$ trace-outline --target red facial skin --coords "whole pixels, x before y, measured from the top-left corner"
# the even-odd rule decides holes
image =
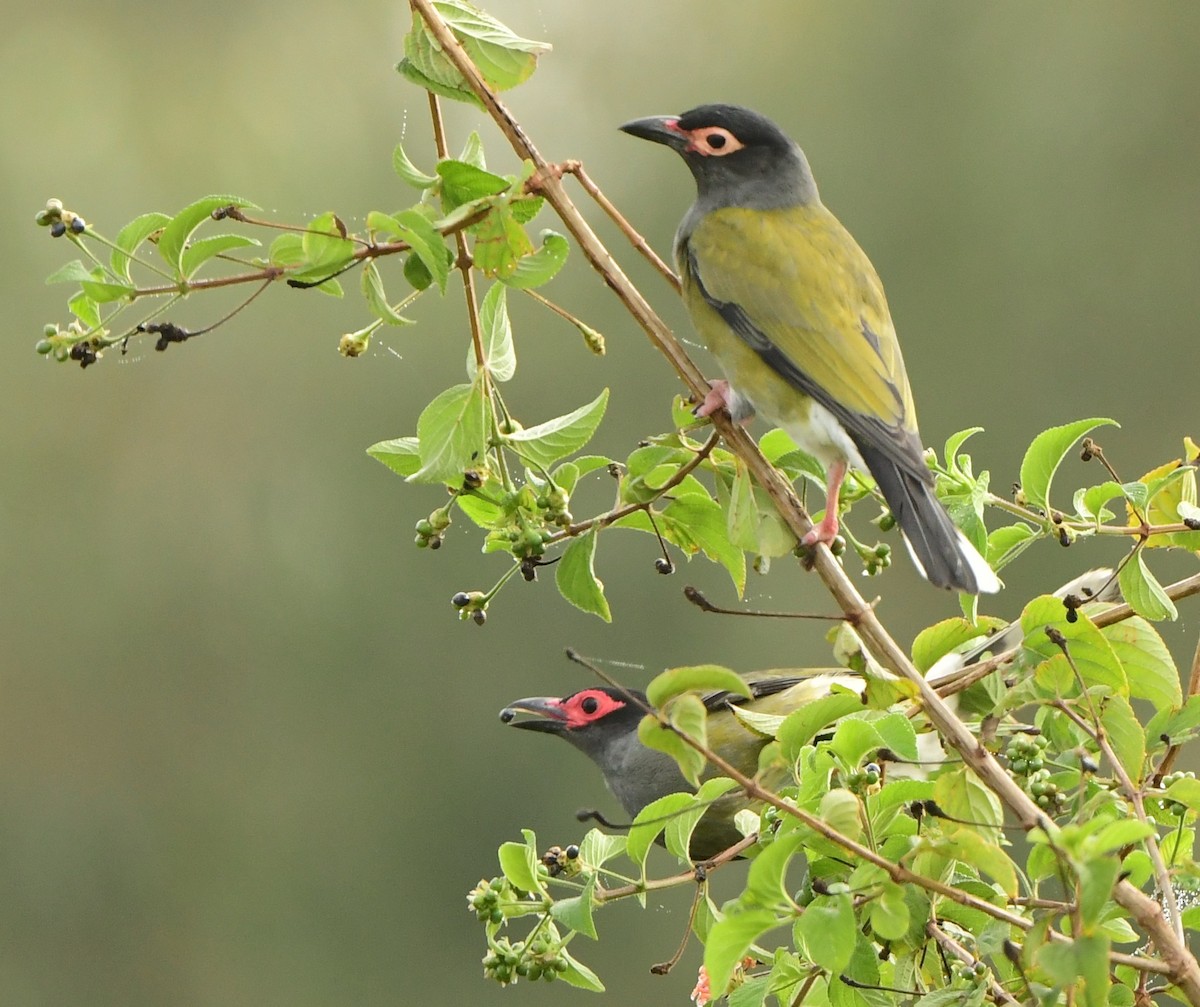
[[[571,729],[579,728],[598,721],[619,709],[623,708],[626,704],[597,689],[586,689],[557,701],[557,707],[563,715],[567,727]]]

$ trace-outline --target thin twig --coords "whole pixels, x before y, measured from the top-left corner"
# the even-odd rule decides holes
[[[1160,787],[1163,780],[1171,771],[1181,746],[1177,744],[1171,744],[1166,752],[1155,773],[1152,782],[1153,787]],[[1188,688],[1186,695],[1188,699],[1200,693],[1200,639],[1198,639],[1192,662]]]
[[[937,942],[939,946],[965,964],[974,967],[979,960],[958,942],[953,939],[932,920],[926,923],[926,932]],[[995,978],[989,975],[988,985],[992,998],[998,1002],[1005,1002],[1015,1004],[1020,1003],[998,983]]]

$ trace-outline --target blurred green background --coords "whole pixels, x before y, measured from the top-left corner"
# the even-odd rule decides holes
[[[399,137],[423,167],[433,162],[425,98],[393,73],[409,14],[397,3],[75,3],[10,6],[0,47],[0,186],[8,225],[0,238],[5,334],[0,401],[0,1001],[13,1004],[338,1004],[551,1002],[588,996],[557,984],[504,992],[481,979],[482,931],[465,909],[464,892],[495,869],[495,846],[531,825],[546,845],[582,835],[571,813],[584,804],[616,811],[589,763],[563,745],[502,728],[495,713],[516,696],[570,692],[589,680],[561,657],[566,644],[602,659],[633,684],[672,664],[718,661],[742,670],[828,661],[822,626],[706,618],[681,600],[685,582],[732,603],[727,577],[698,563],[667,579],[655,574],[649,538],[605,536],[599,564],[617,619],[608,627],[559,601],[550,578],[506,590],[484,629],[456,622],[448,600],[455,591],[488,586],[504,567],[458,525],[438,554],[412,548],[412,525],[443,499],[437,489],[407,487],[362,452],[372,441],[413,432],[421,406],[460,376],[467,343],[459,295],[419,302],[420,328],[386,331],[365,359],[341,360],[336,339],[369,317],[353,293],[343,301],[278,288],[215,334],[157,355],[144,342],[84,373],[32,353],[44,322],[66,320],[62,289],[41,284],[74,251],[32,224],[46,197],[57,196],[110,236],[137,212],[175,209],[212,191],[242,194],[289,222],[333,208],[349,221],[411,201],[388,166]],[[1196,321],[1200,314],[1200,7],[1193,4],[742,3],[493,1],[487,6],[519,32],[556,46],[510,103],[547,157],[581,157],[596,180],[663,251],[691,195],[686,171],[671,156],[615,132],[620,121],[722,99],[766,111],[805,145],[826,199],[868,251],[886,283],[929,444],[971,424],[987,428],[971,448],[1003,493],[1030,438],[1047,425],[1098,414],[1124,422],[1100,440],[1126,479],[1178,454],[1183,434],[1198,435]],[[614,390],[595,449],[618,456],[668,423],[675,378],[577,255],[551,294],[608,335],[609,356],[593,358],[571,329],[521,298],[514,305],[520,365],[510,396],[528,423]],[[607,981],[615,1003],[687,1002],[696,952],[668,979],[651,978],[647,966],[670,955],[686,922],[687,893],[674,892],[644,912],[622,905],[600,915],[602,944],[575,948]],[[1030,595],[1118,555],[1116,544],[1086,542],[1067,552],[1046,543],[1005,574],[1011,590],[986,607],[1012,617]],[[866,588],[902,641],[958,607],[898,565]],[[828,610],[820,585],[781,562],[751,585],[751,601],[765,607]],[[512,172],[516,163],[479,114],[460,106],[449,111],[453,148],[480,126],[493,169]],[[597,225],[669,320],[686,332],[680,306],[602,221]],[[1196,622],[1192,602],[1163,633],[1179,659],[1191,654]],[[193,327],[217,317],[218,299],[200,297],[172,318]],[[1060,475],[1062,490],[1102,477],[1072,458]],[[1181,556],[1157,561],[1164,578],[1191,568]]]

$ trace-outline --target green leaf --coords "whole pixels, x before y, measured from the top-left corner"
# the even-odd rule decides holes
[[[599,867],[615,857],[624,853],[626,849],[627,839],[626,835],[612,835],[602,832],[598,829],[591,829],[580,844],[580,861],[592,867]]]
[[[1178,618],[1178,612],[1174,603],[1145,564],[1142,549],[1137,549],[1135,553],[1120,569],[1118,580],[1124,598],[1138,614],[1152,621],[1168,620],[1173,621]]]
[[[714,1000],[724,994],[735,967],[746,954],[751,944],[764,933],[785,922],[777,918],[775,913],[764,909],[751,909],[740,912],[731,912],[713,926],[705,948],[704,962]]]
[[[595,940],[598,936],[593,919],[594,900],[593,895],[597,881],[597,875],[592,874],[588,879],[583,891],[579,896],[558,900],[551,905],[550,914],[553,920],[563,926]]]
[[[840,975],[850,962],[856,942],[856,921],[851,899],[848,893],[830,896],[816,896],[807,907],[795,926],[796,933],[803,942],[811,960],[833,976]]]
[[[716,665],[709,664],[693,666],[679,667],[667,670],[655,677],[646,688],[647,699],[654,708],[661,708],[668,700],[690,691],[712,692],[726,691],[748,698],[752,695],[749,686],[744,679],[729,669]]]
[[[437,176],[427,174],[416,168],[408,158],[402,145],[398,143],[393,152],[393,167],[397,175],[407,184],[419,190],[424,190],[434,185],[438,180]]]
[[[517,888],[531,893],[540,891],[541,886],[537,879],[537,861],[536,840],[531,841],[533,833],[528,830],[522,830],[527,839],[525,843],[507,842],[501,845],[498,851],[499,863],[504,876]]]
[[[856,693],[848,691],[833,694],[813,701],[789,714],[780,726],[776,736],[781,746],[781,754],[785,760],[792,762],[799,756],[801,748],[811,743],[818,733],[832,723],[847,715],[863,708],[862,697]]]
[[[834,788],[825,793],[820,802],[818,814],[822,821],[843,835],[855,840],[862,836],[863,828],[861,814],[862,809],[858,798],[848,790],[843,788]]]
[[[185,277],[182,258],[185,246],[193,233],[203,222],[210,219],[213,211],[227,206],[258,209],[250,201],[227,195],[216,195],[203,198],[186,207],[164,224],[157,245],[159,253],[167,264],[181,279]]]
[[[259,241],[246,236],[235,234],[222,234],[199,239],[190,243],[184,250],[181,257],[181,267],[184,278],[190,278],[207,261],[232,249],[259,245]]]
[[[468,135],[462,151],[457,159],[470,164],[486,171],[486,165],[481,137],[476,130],[472,130]]]
[[[439,394],[424,410],[418,419],[417,430],[422,467],[408,478],[411,482],[459,484],[464,471],[484,464],[487,447],[487,434],[490,428],[490,406],[480,382],[454,386]]]
[[[119,231],[114,240],[115,247],[112,251],[110,261],[111,269],[116,276],[131,283],[131,259],[138,246],[152,234],[165,226],[172,219],[166,214],[155,211],[138,216],[127,224]]]
[[[88,280],[83,280],[80,285],[85,295],[97,304],[107,303],[128,298],[135,292],[135,287],[128,285]]]
[[[1149,701],[1159,710],[1179,707],[1182,702],[1179,674],[1171,654],[1157,631],[1141,617],[1134,617],[1106,627],[1101,630],[1123,666],[1129,684],[1132,697]]]
[[[293,233],[283,233],[276,237],[271,244],[268,251],[268,261],[275,266],[287,267],[296,265],[304,261],[304,253],[301,235]]]
[[[787,870],[793,859],[799,852],[805,838],[805,833],[796,831],[775,839],[751,863],[742,900],[743,905],[753,905],[772,910],[783,910],[790,906],[791,902],[785,882]]]
[[[1078,439],[1097,427],[1106,425],[1119,426],[1115,421],[1105,418],[1092,418],[1048,429],[1034,438],[1021,463],[1019,479],[1022,491],[1029,506],[1045,510],[1050,510],[1049,497],[1052,480],[1064,457]]]
[[[80,260],[76,259],[66,263],[47,277],[45,283],[49,285],[66,282],[73,283],[94,280],[95,276]]]
[[[716,777],[703,782],[696,793],[693,807],[673,817],[665,824],[664,839],[668,851],[684,860],[690,860],[690,843],[692,835],[698,822],[709,809],[709,804],[736,786],[734,781],[725,777]]]
[[[1192,906],[1183,910],[1181,914],[1181,919],[1185,928],[1192,930],[1200,930],[1200,906]]]
[[[98,305],[85,292],[81,291],[68,301],[68,308],[88,330],[98,328],[101,324],[101,318]]]
[[[920,632],[912,644],[912,659],[918,670],[925,674],[942,657],[968,642],[987,635],[990,631],[1002,629],[1006,624],[1004,620],[994,617],[982,617],[973,624],[962,618],[950,618],[935,624]]]
[[[1200,811],[1200,780],[1190,777],[1183,777],[1170,784],[1165,793],[1167,799],[1181,803],[1194,811]],[[1140,823],[1128,823],[1132,824],[1142,824]]]
[[[1027,605],[1021,616],[1021,625],[1025,634],[1024,647],[1050,659],[1061,653],[1059,647],[1050,641],[1046,634],[1047,628],[1052,627],[1062,634],[1066,640],[1073,660],[1086,686],[1102,685],[1121,695],[1129,695],[1129,685],[1124,671],[1112,646],[1086,615],[1080,612],[1075,622],[1067,622],[1065,607],[1060,599],[1047,595],[1035,599]]]
[[[406,478],[419,470],[421,465],[418,439],[414,437],[403,437],[378,442],[367,449],[368,454],[399,475]]]
[[[511,379],[515,373],[516,359],[506,301],[506,288],[497,282],[491,286],[480,304],[479,319],[483,343],[484,361],[489,374],[496,381],[505,382]],[[467,368],[468,375],[474,379],[477,369],[474,348],[468,348]]]
[[[369,260],[363,267],[360,284],[364,296],[375,315],[387,324],[398,326],[416,324],[411,320],[401,315],[390,305],[376,264]]]
[[[520,84],[533,73],[539,55],[551,48],[548,43],[522,38],[489,14],[462,0],[435,0],[434,5],[477,68],[480,74],[493,90],[502,91]],[[419,15],[414,15],[413,28],[405,38],[405,53],[407,65],[398,68],[421,86],[429,87],[424,78],[437,85],[437,93],[460,100],[478,101]]]
[[[484,197],[497,195],[508,190],[511,184],[508,179],[491,173],[464,162],[453,160],[444,160],[438,163],[436,170],[442,181],[441,193],[444,209],[448,212],[458,207]]]
[[[534,288],[549,282],[560,270],[567,260],[570,246],[566,238],[547,228],[540,233],[542,247],[531,254],[520,257],[516,262],[514,269],[506,275],[500,276],[501,281],[509,286],[520,289]]]
[[[950,436],[945,442],[943,456],[947,470],[956,473],[962,472],[958,464],[958,453],[962,445],[972,436],[983,431],[983,427],[971,427],[958,432]]]
[[[570,955],[564,947],[559,953],[561,957],[567,964],[567,970],[558,973],[558,977],[572,986],[594,992],[604,992],[605,988],[595,973]]]
[[[900,885],[887,881],[882,884],[879,895],[868,904],[871,927],[880,938],[889,941],[899,941],[906,936],[910,923],[910,917],[904,891]]]
[[[860,765],[865,755],[885,746],[881,736],[873,724],[860,719],[850,718],[841,721],[837,727],[830,745],[831,749],[840,756],[847,766],[856,767]]]
[[[596,577],[594,566],[597,532],[593,529],[575,539],[566,549],[556,567],[556,584],[561,594],[569,603],[583,611],[597,616],[606,622],[612,621],[610,608],[604,594],[602,582]]]
[[[1098,485],[1077,491],[1073,501],[1077,512],[1083,517],[1101,523],[1107,513],[1109,519],[1113,516],[1112,512],[1107,510],[1104,505],[1113,499],[1124,496],[1123,487],[1118,483],[1110,480]]]
[[[444,294],[453,257],[447,248],[443,236],[429,219],[417,209],[407,209],[390,216],[398,238],[409,245],[427,271],[437,283],[440,291]]]
[[[1118,857],[1100,857],[1078,865],[1079,891],[1078,902],[1082,924],[1081,931],[1085,934],[1092,932],[1101,921],[1102,915],[1111,898],[1113,887],[1123,866]]]
[[[739,597],[744,594],[746,579],[745,553],[729,541],[724,515],[718,503],[706,495],[688,494],[677,497],[668,504],[661,515],[664,527],[663,532],[673,543],[688,552],[694,551],[681,541],[684,536],[710,559],[721,564],[729,573]]]
[[[938,807],[966,828],[978,833],[985,839],[992,840],[1003,823],[1003,813],[996,795],[982,785],[974,775],[961,766],[943,771],[935,782],[934,794]]]
[[[746,551],[753,552],[758,551],[758,512],[753,493],[753,487],[748,470],[739,457],[737,461],[734,479],[728,503],[727,522],[728,537],[733,544]]]
[[[1142,779],[1145,756],[1145,738],[1144,731],[1127,699],[1122,696],[1114,695],[1105,698],[1101,721],[1115,754],[1136,786]]]
[[[664,727],[654,715],[646,715],[639,724],[638,738],[646,747],[661,751],[675,759],[684,778],[694,787],[699,786],[699,778],[706,764],[704,756],[681,738],[681,734],[703,746],[707,745],[706,726],[707,712],[702,700],[690,693],[674,699],[665,711],[674,730]]]
[[[894,712],[874,720],[873,725],[885,746],[900,758],[915,761],[919,758],[916,733],[912,721],[904,713]]]
[[[684,812],[696,804],[695,794],[681,792],[667,795],[648,804],[635,816],[627,836],[626,856],[639,868],[644,878],[646,857],[657,836],[663,832],[669,820],[674,816]]]
[[[1047,943],[1038,950],[1037,963],[1044,969],[1056,986],[1078,988],[1078,982],[1082,981],[1083,995],[1079,1002],[1085,1007],[1106,1007],[1108,990],[1108,956],[1111,942],[1105,937],[1078,935],[1072,941],[1065,943]]]
[[[344,236],[344,227],[333,212],[329,211],[314,218],[300,237],[301,253],[300,268],[293,275],[293,279],[303,282],[311,282],[324,279],[332,280],[332,275],[352,260],[355,249],[354,243]]]
[[[1020,523],[994,529],[988,536],[986,559],[995,571],[1010,563],[1020,555],[1037,537],[1034,529],[1024,523]]]
[[[591,402],[565,415],[516,432],[506,437],[505,442],[527,463],[545,468],[549,468],[560,459],[581,449],[593,436],[603,417],[610,392],[606,388]]]
[[[1154,832],[1153,826],[1136,819],[1119,819],[1109,823],[1090,839],[1088,847],[1090,853],[1099,855],[1113,852],[1125,846],[1138,843]],[[1196,785],[1197,797],[1200,798],[1200,781],[1191,778],[1191,783]],[[1200,809],[1200,801],[1196,806]]]
[[[749,977],[732,991],[728,998],[727,1007],[762,1007],[768,994],[768,975]]]

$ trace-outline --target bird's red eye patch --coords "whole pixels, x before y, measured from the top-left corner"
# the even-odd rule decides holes
[[[689,142],[688,149],[706,156],[724,156],[743,149],[744,145],[729,130],[716,126],[698,128],[689,132]]]
[[[561,708],[566,717],[566,723],[569,728],[578,728],[597,721],[625,706],[625,702],[615,699],[598,688],[581,691],[561,701]]]

